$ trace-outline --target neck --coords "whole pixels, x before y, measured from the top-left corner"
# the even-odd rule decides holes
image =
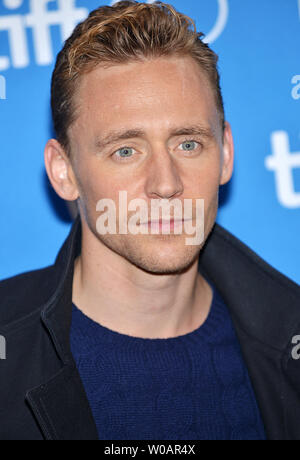
[[[85,237],[83,231],[81,255],[75,260],[73,284],[73,303],[86,315],[103,326],[120,333],[136,337],[147,338],[168,338],[186,334],[200,327],[207,318],[212,300],[212,289],[198,271],[198,258],[185,272],[178,274],[159,275],[146,272],[132,264],[97,240],[92,243],[90,239]]]

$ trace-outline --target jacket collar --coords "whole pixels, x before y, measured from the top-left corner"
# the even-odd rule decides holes
[[[271,348],[280,351],[285,350],[289,343],[291,337],[298,328],[299,320],[300,287],[268,264],[242,242],[216,223],[214,228],[204,247],[199,259],[199,270],[207,275],[221,293],[228,307],[236,325],[250,337]]]
[[[56,279],[60,279],[58,285],[55,291],[47,303],[42,309],[41,318],[48,329],[51,335],[59,355],[64,363],[68,364],[72,363],[69,338],[70,332],[72,308],[72,293],[74,269],[74,263],[77,256],[80,252],[81,244],[81,225],[79,215],[74,222],[68,237],[65,241],[56,258],[55,264]]]

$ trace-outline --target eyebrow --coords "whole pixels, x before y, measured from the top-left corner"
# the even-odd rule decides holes
[[[95,144],[97,148],[101,149],[105,148],[108,144],[113,144],[121,140],[126,140],[132,138],[141,138],[146,136],[146,132],[141,129],[131,129],[127,130],[116,130],[109,133],[103,138],[97,137]],[[196,135],[204,137],[208,139],[212,139],[215,137],[211,129],[200,125],[192,125],[183,127],[175,128],[170,131],[170,137],[186,135]]]

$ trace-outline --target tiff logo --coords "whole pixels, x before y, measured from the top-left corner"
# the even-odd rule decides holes
[[[265,159],[265,165],[268,170],[274,171],[275,175],[275,181],[278,199],[281,205],[288,208],[296,208],[300,207],[300,193],[295,191],[293,176],[293,169],[300,168],[300,152],[291,152],[290,150],[289,137],[287,132],[283,131],[277,131],[271,134],[271,142],[273,155],[269,156]]]
[[[0,75],[0,99],[6,99],[6,80],[4,76]]]
[[[5,360],[6,358],[6,341],[4,337],[0,335],[0,360]]]
[[[36,63],[39,65],[48,65],[52,63],[53,59],[53,50],[51,36],[50,26],[60,26],[62,41],[65,41],[71,34],[77,23],[85,19],[89,11],[85,8],[77,8],[75,5],[75,0],[56,0],[57,10],[48,10],[48,5],[54,0],[29,0],[29,14],[24,15],[20,14],[12,14],[0,16],[0,32],[7,32],[10,51],[10,56],[0,56],[0,71],[9,69],[11,66],[15,68],[26,68],[30,63],[26,28],[30,28],[32,32]],[[3,0],[4,5],[11,10],[19,8],[24,2],[24,0]]]

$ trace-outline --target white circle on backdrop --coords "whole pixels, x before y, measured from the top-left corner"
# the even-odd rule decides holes
[[[9,9],[16,9],[20,7],[22,5],[23,1],[24,0],[3,0],[4,6]]]
[[[204,37],[202,41],[209,44],[213,43],[222,33],[227,23],[228,19],[229,11],[228,0],[217,0],[218,2],[218,10],[219,10],[217,19],[215,24],[211,31]],[[111,6],[119,2],[121,0],[112,0],[111,2]],[[147,3],[151,4],[155,2],[155,0],[148,0]],[[300,4],[300,0],[298,0],[299,2],[299,6]]]
[[[218,0],[219,10],[219,12],[217,20],[212,30],[204,37],[203,42],[208,43],[213,43],[222,33],[225,28],[226,25],[228,20],[229,11],[228,0]]]

